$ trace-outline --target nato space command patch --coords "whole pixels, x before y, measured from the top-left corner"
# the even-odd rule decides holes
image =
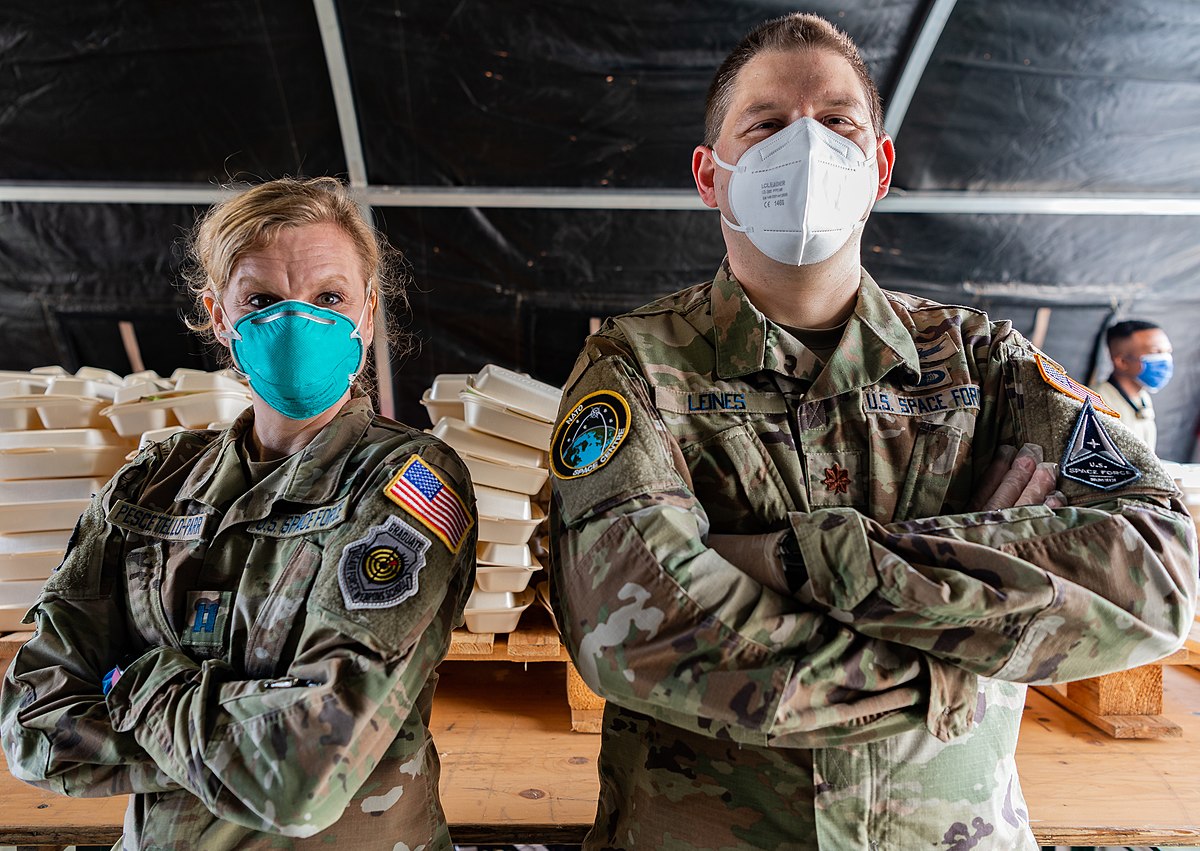
[[[339,564],[338,579],[346,609],[351,610],[388,608],[414,596],[419,589],[418,576],[426,562],[425,554],[431,545],[430,540],[395,516],[389,516],[383,524],[368,529],[366,535],[348,544],[343,550]]]
[[[1084,405],[1079,414],[1072,437],[1068,444],[1061,463],[1061,471],[1063,476],[1098,489],[1111,490],[1128,484],[1140,478],[1142,473],[1128,461],[1108,435],[1089,400]]]
[[[627,436],[630,413],[628,403],[619,393],[603,390],[588,394],[569,411],[559,425],[552,440],[550,456],[552,470],[557,478],[569,480],[588,475],[603,467],[615,454]]]

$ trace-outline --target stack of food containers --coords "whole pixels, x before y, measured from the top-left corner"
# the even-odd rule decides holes
[[[0,632],[30,628],[19,623],[52,571],[61,561],[73,527],[94,495],[135,451],[144,432],[166,426],[159,435],[234,417],[251,402],[247,388],[226,376],[180,369],[167,381],[150,371],[122,377],[108,371],[86,367],[71,375],[60,367],[45,367],[27,373],[0,371]]]
[[[434,425],[432,433],[456,450],[467,466],[474,483],[479,519],[476,586],[468,602],[465,614],[467,629],[473,632],[507,633],[515,630],[521,614],[535,598],[529,582],[541,566],[529,543],[545,516],[544,490],[548,479],[547,456],[562,390],[499,366],[488,365],[475,374],[439,375],[422,399]]]

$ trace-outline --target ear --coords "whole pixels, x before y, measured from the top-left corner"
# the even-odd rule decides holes
[[[697,189],[703,203],[710,208],[717,208],[717,198],[714,183],[716,166],[712,156],[712,149],[704,145],[699,145],[693,150],[692,172]]]
[[[230,344],[223,334],[230,330],[228,323],[228,317],[213,293],[206,291],[202,296],[202,302],[209,315],[212,322],[214,336],[218,342],[228,348]]]
[[[890,137],[885,133],[878,142],[876,159],[878,171],[878,177],[876,201],[880,200],[888,194],[891,182],[895,157],[894,144]]]

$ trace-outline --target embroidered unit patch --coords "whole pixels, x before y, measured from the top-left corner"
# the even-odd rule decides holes
[[[589,394],[577,403],[558,426],[551,444],[551,468],[559,479],[573,479],[591,474],[609,462],[628,435],[630,411],[627,401],[617,392],[604,390]]]
[[[440,476],[417,456],[413,456],[384,489],[385,495],[394,502],[404,508],[442,540],[453,553],[457,553],[474,522],[473,518],[461,499]]]
[[[1063,476],[1102,490],[1111,490],[1133,482],[1141,477],[1141,472],[1128,461],[1108,435],[1089,400],[1085,404],[1078,417],[1073,434],[1062,459],[1061,470]]]
[[[430,540],[397,517],[390,515],[382,525],[371,527],[365,536],[350,543],[344,548],[339,562],[338,579],[346,609],[353,610],[389,608],[416,595],[419,589],[419,573],[426,563],[425,555],[431,544]]]
[[[825,475],[823,483],[827,491],[834,493],[843,494],[848,492],[851,482],[849,471],[839,465],[836,461],[832,467],[824,469]]]
[[[1119,419],[1119,413],[1107,405],[1099,394],[1071,378],[1061,366],[1038,352],[1035,358],[1043,378],[1051,387],[1068,396],[1082,402],[1090,401],[1096,410]]]

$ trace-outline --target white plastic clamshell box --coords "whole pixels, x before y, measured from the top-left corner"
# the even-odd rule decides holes
[[[148,397],[142,400],[110,406],[100,411],[102,415],[108,417],[117,433],[126,436],[138,436],[145,432],[164,428],[177,423],[185,428],[202,428],[211,422],[234,419],[251,404],[249,390],[238,390],[215,390],[191,393],[170,392]]]
[[[479,528],[478,537],[479,541],[507,544],[526,544],[539,524],[546,518],[540,507],[535,504],[532,508],[532,517],[528,520],[518,520],[488,517],[481,513],[479,517]]]
[[[0,607],[13,606],[24,606],[26,610],[35,603],[45,582],[44,580],[15,580],[13,581],[0,581]]]
[[[527,520],[532,519],[532,508],[529,495],[519,493],[476,484],[475,490],[478,514],[500,519]]]
[[[468,381],[468,387],[510,409],[518,411],[540,420],[553,423],[563,394],[561,389],[534,379],[526,375],[489,363]]]
[[[464,410],[463,418],[471,428],[543,450],[548,450],[553,432],[554,423],[541,420],[507,406],[468,388],[459,394]]]
[[[0,482],[0,532],[9,533],[72,529],[90,501],[92,495],[103,488],[105,480],[97,478],[61,478],[57,479],[35,479],[13,482]]]
[[[62,561],[72,531],[60,530],[6,534],[0,534],[0,581],[23,580],[45,580]]]
[[[481,485],[493,487],[529,495],[538,494],[549,477],[549,470],[544,467],[529,467],[521,465],[505,464],[476,457],[460,450],[460,457],[467,466],[471,479],[476,486]]]
[[[21,621],[30,607],[22,605],[0,605],[0,633],[18,631],[32,631],[36,627],[32,624],[22,624]]]
[[[489,592],[481,590],[477,584],[468,599],[464,613],[467,630],[473,633],[509,633],[516,629],[522,612],[534,601],[535,595],[531,588],[520,592]]]
[[[477,546],[476,582],[479,589],[486,592],[520,592],[527,588],[532,577],[542,566],[532,554],[528,545],[512,545],[489,542],[480,542]]]
[[[435,426],[439,420],[445,417],[464,419],[464,407],[459,397],[459,393],[466,388],[468,379],[472,377],[471,374],[439,374],[435,378],[431,387],[424,392],[421,399],[421,404],[426,407],[431,423]]]
[[[447,417],[441,419],[430,432],[459,452],[464,453],[498,463],[531,467],[546,467],[546,452],[527,446],[470,429],[463,421]]]
[[[132,446],[132,442],[110,431],[101,429],[63,429],[55,430],[0,432],[0,479],[32,479],[111,476],[124,463],[126,454]]]

